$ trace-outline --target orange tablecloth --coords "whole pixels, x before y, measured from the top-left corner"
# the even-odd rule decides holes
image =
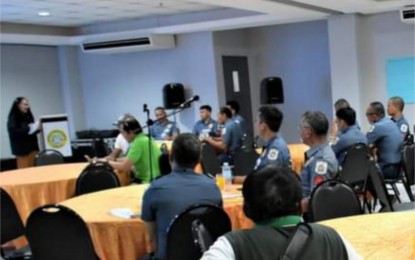
[[[133,185],[130,186],[93,193],[77,197],[66,201],[61,204],[70,208],[77,212],[86,222],[90,232],[96,252],[102,260],[115,260],[119,259],[126,260],[135,260],[151,251],[151,246],[145,225],[141,219],[123,219],[115,217],[109,214],[109,211],[114,208],[130,208],[136,213],[140,213],[143,194],[148,185]],[[224,193],[224,207],[231,219],[233,229],[238,229],[252,226],[251,222],[245,217],[241,209],[242,201],[241,192],[234,190],[228,193]]]
[[[320,222],[320,224],[328,226],[333,228],[343,235],[348,240],[349,240],[358,253],[365,259],[397,259],[401,260],[408,259],[415,259],[415,211],[409,211],[407,212],[384,213],[363,215],[329,220]]]
[[[289,144],[287,145],[290,152],[292,168],[296,173],[300,174],[302,170],[304,163],[304,154],[309,148],[307,145],[299,143],[300,144]],[[260,155],[262,152],[262,148],[257,148],[256,150]]]
[[[22,169],[7,171],[0,173],[0,187],[4,189],[11,197],[15,203],[22,220],[25,223],[30,213],[38,207],[47,204],[58,203],[71,197],[75,194],[75,187],[76,179],[87,165],[87,163],[75,163],[71,164],[64,164],[26,168]],[[126,185],[129,179],[128,173],[117,173],[122,184]]]

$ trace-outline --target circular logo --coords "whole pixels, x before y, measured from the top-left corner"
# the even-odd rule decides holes
[[[67,141],[67,137],[64,131],[63,131],[59,129],[55,129],[51,131],[50,131],[47,137],[47,141],[50,147],[54,148],[59,149],[66,145]]]

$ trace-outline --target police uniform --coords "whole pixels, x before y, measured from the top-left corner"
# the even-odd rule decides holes
[[[206,122],[202,120],[197,121],[193,128],[193,134],[197,135],[195,136],[203,135],[212,136],[216,135],[217,128],[217,124],[218,125],[216,121],[212,119],[207,120]]]
[[[384,117],[378,121],[373,124],[367,134],[368,143],[375,146],[378,150],[378,163],[385,177],[389,178],[395,177],[399,172],[400,165],[401,159],[401,148],[403,140],[401,133],[396,126],[394,122]]]
[[[404,141],[410,133],[409,123],[407,121],[404,117],[403,114],[399,119],[395,120],[394,118],[391,118],[392,121],[396,123],[396,125],[400,131],[402,135]]]
[[[164,140],[168,137],[170,137],[174,134],[179,132],[175,122],[169,121],[165,122],[167,123],[156,122],[151,128],[151,136],[157,140]]]
[[[246,122],[244,118],[239,114],[235,114],[233,118],[232,119],[235,123],[239,125],[242,131],[242,134],[245,134],[246,132]]]
[[[255,171],[267,165],[272,164],[282,166],[282,165],[286,166],[291,167],[291,159],[289,150],[286,143],[282,137],[276,135],[268,141],[262,154],[258,159],[254,168]]]
[[[303,193],[303,197],[309,197],[311,193],[315,186],[324,181],[329,179],[333,179],[336,175],[338,171],[338,163],[335,155],[331,147],[327,144],[321,144],[309,149],[306,153],[306,158],[303,170],[301,174],[302,189]]]
[[[336,156],[339,163],[340,164],[344,163],[343,162],[346,151],[353,145],[357,143],[362,143],[367,144],[367,139],[365,135],[361,132],[359,127],[357,125],[353,125],[342,131],[339,132],[341,132],[332,145],[332,148]]]
[[[226,145],[227,149],[227,152],[219,155],[218,159],[221,164],[225,162],[230,162],[228,163],[233,164],[232,155],[236,150],[242,146],[243,135],[240,126],[237,124],[232,120],[227,120],[221,132],[222,140],[222,142]]]

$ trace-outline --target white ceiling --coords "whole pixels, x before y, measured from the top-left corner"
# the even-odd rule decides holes
[[[1,0],[1,13],[0,20],[3,24],[0,33],[0,43],[34,44],[45,45],[76,45],[83,42],[98,38],[113,37],[132,37],[129,35],[154,34],[177,34],[193,32],[226,30],[321,19],[324,19],[332,15],[354,13],[369,14],[397,10],[407,5],[413,5],[415,0]],[[52,14],[47,17],[38,17],[38,11],[47,11]],[[58,29],[65,30],[65,33],[51,31]],[[28,24],[41,26],[27,26]]]
[[[1,21],[3,22],[61,26],[78,26],[106,22],[139,18],[153,16],[159,16],[208,10],[220,8],[212,5],[199,3],[190,1],[172,0],[1,0]],[[43,17],[38,15],[38,11],[45,11],[50,12],[51,16]]]

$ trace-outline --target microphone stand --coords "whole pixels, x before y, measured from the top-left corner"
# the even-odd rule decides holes
[[[143,107],[143,112],[145,112],[147,116],[147,121],[146,121],[148,129],[148,140],[149,154],[149,158],[150,176],[150,183],[153,179],[153,175],[152,158],[152,143],[151,139],[152,139],[151,131],[151,127],[154,123],[152,119],[151,121],[150,115],[150,111],[148,108],[147,104],[144,104]]]

